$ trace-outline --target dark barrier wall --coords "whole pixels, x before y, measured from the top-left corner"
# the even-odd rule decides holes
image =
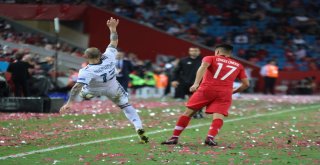
[[[306,77],[314,77],[312,76],[316,77],[316,81],[320,84],[320,71],[280,71],[279,78],[281,80],[300,80]]]
[[[320,91],[320,71],[280,71],[279,74],[279,76],[277,80],[277,85],[281,85],[282,81],[289,81],[289,82],[302,80],[303,79],[307,77],[315,77],[316,79],[317,87],[317,91],[315,92],[319,93]],[[262,91],[264,86],[264,85],[262,77],[259,77],[257,87],[256,86],[256,91]]]
[[[125,18],[120,18],[119,30],[119,47],[124,50],[129,52],[133,52],[139,55],[140,58],[145,59],[155,59],[157,54],[161,54],[174,55],[179,57],[184,56],[188,53],[188,48],[195,44],[185,41],[181,40],[161,32],[136,23]],[[106,19],[112,16],[112,17],[119,18],[119,17],[100,9],[90,6],[86,12],[84,19],[86,32],[90,34],[90,45],[95,46],[101,49],[105,48],[109,41],[109,34],[108,30],[106,26]],[[213,54],[210,50],[202,49],[202,53],[206,55]]]

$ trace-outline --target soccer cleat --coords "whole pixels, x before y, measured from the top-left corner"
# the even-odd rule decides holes
[[[211,138],[207,138],[205,141],[205,145],[212,146],[216,146],[219,144],[216,142]]]
[[[138,129],[137,132],[139,136],[140,140],[140,143],[144,144],[149,142],[149,138],[145,135],[145,130],[143,129]]]
[[[176,138],[172,137],[166,141],[165,141],[160,144],[165,145],[176,145],[178,142],[178,138]]]

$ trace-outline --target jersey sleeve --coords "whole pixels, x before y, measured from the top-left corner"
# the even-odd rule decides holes
[[[203,62],[209,63],[211,66],[213,59],[213,57],[211,56],[207,56],[203,58],[202,61]]]
[[[237,77],[237,78],[241,80],[242,79],[248,78],[247,77],[247,76],[244,68],[242,66],[240,70],[240,71]]]
[[[85,71],[81,69],[79,72],[77,80],[77,83],[80,83],[88,85],[90,82],[92,78],[89,73],[88,73]]]
[[[118,53],[117,49],[112,47],[108,46],[103,54],[104,58],[106,59],[115,60],[116,58],[117,53]]]

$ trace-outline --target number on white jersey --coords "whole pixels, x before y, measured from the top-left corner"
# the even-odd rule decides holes
[[[230,75],[238,68],[230,65],[226,65],[227,68],[231,68],[231,70],[223,76],[220,80],[224,80],[230,76]],[[216,63],[218,64],[218,68],[214,75],[214,78],[217,79],[221,70],[224,65],[221,63]]]
[[[105,73],[99,76],[103,77],[103,81],[104,83],[107,82],[107,73]]]

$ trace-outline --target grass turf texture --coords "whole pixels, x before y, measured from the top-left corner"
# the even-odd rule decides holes
[[[161,130],[165,132],[150,134],[150,144],[138,144],[138,136],[102,142],[59,149],[47,152],[33,154],[15,158],[0,160],[0,165],[19,164],[211,164],[215,163],[254,164],[320,164],[319,151],[320,140],[319,138],[320,104],[301,104],[291,105],[284,103],[257,101],[242,101],[234,101],[231,112],[217,138],[219,146],[215,147],[209,147],[201,144],[206,136],[211,119],[211,115],[199,120],[192,120],[190,124],[191,128],[185,130],[181,137],[179,145],[173,146],[161,146],[160,142],[170,137],[177,118],[184,110],[183,106],[171,106],[166,109],[160,108],[140,109],[140,114],[148,132]],[[128,126],[129,122],[125,118],[121,111],[117,113],[94,115],[67,115],[40,119],[34,118],[26,120],[10,120],[0,122],[1,132],[1,137],[6,137],[9,145],[0,146],[0,157],[36,150],[109,138],[126,136],[135,134],[132,126]],[[257,115],[262,115],[253,118],[234,121],[234,119]],[[273,112],[274,115],[262,116]],[[198,127],[191,127],[198,124],[203,125]]]

